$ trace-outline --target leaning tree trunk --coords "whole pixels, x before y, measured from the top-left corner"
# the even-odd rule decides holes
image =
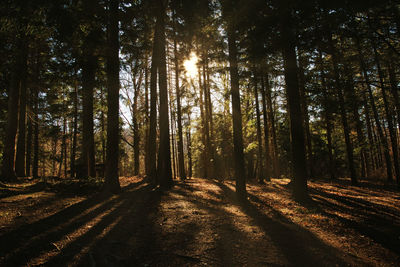
[[[105,190],[114,193],[120,192],[120,188],[118,172],[119,154],[119,89],[120,85],[119,80],[119,31],[118,22],[119,24],[118,14],[119,0],[109,0],[109,6],[108,43],[106,58],[107,60],[107,83],[108,91],[107,100],[108,104],[107,123],[107,144],[106,157],[107,157],[105,173]]]

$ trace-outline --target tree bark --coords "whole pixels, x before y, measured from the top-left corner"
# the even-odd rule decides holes
[[[257,177],[256,177],[260,184],[264,182],[264,175],[263,154],[263,147],[262,140],[260,112],[258,96],[258,82],[257,77],[258,79],[258,74],[255,69],[253,72],[254,80],[254,95],[256,111],[256,117],[257,137],[258,145],[257,166]],[[265,97],[263,97],[264,101],[265,104]],[[267,141],[268,143],[268,139],[264,139]]]
[[[356,38],[356,43],[358,51],[358,55],[361,69],[363,73],[365,82],[367,87],[368,94],[375,121],[377,128],[378,134],[381,142],[383,146],[385,160],[386,164],[387,178],[389,182],[392,182],[393,180],[392,165],[387,141],[386,136],[384,136],[383,130],[381,124],[376,106],[372,92],[371,84],[369,78],[365,62],[362,55],[361,48],[358,38]]]
[[[14,67],[12,79],[10,88],[8,91],[8,112],[4,144],[3,159],[1,173],[1,177],[0,177],[2,181],[13,181],[17,178],[14,167],[15,161],[15,140],[17,132],[18,120],[19,108],[20,89],[21,85],[21,79],[19,74],[23,71],[26,60],[26,51],[23,39],[19,39],[17,46],[15,67]]]
[[[396,182],[400,187],[400,170],[398,152],[397,136],[396,132],[394,128],[392,117],[391,107],[389,107],[389,103],[387,95],[386,88],[384,81],[384,74],[381,65],[380,60],[377,49],[374,39],[371,39],[374,55],[375,63],[377,67],[379,80],[385,112],[387,120],[389,133],[390,138],[392,146],[393,164],[395,171]]]
[[[270,141],[268,118],[267,104],[266,97],[266,87],[264,81],[264,76],[265,75],[261,74],[261,93],[262,97],[263,113],[264,133],[265,151],[265,178],[268,182],[269,181],[271,180],[271,168],[272,164],[271,160]]]
[[[229,67],[231,82],[232,113],[233,125],[233,131],[234,159],[236,186],[236,192],[241,199],[246,197],[245,167],[243,148],[242,120],[240,99],[239,80],[238,69],[237,56],[236,35],[236,31],[232,24],[232,22],[228,22],[227,31],[228,40],[229,62],[230,67]]]
[[[25,166],[26,139],[26,116],[27,80],[27,51],[23,51],[23,58],[21,67],[19,75],[20,75],[20,96],[19,100],[18,133],[17,146],[15,162],[15,172],[18,177],[26,177]],[[24,47],[28,51],[28,46],[25,42]]]
[[[159,150],[160,164],[157,171],[160,176],[158,179],[161,187],[168,188],[172,186],[171,152],[170,143],[169,123],[168,100],[167,72],[166,69],[166,51],[165,53],[166,46],[165,27],[166,5],[166,1],[160,1],[160,7],[158,13],[158,19],[160,23],[159,41],[160,39],[159,54],[159,82],[160,104],[160,115],[159,113],[160,121],[159,119],[160,127],[160,141]]]
[[[329,36],[328,43],[330,51],[332,58],[332,63],[334,71],[334,75],[337,97],[338,97],[340,113],[341,117],[344,134],[346,146],[348,165],[352,185],[356,185],[358,183],[357,179],[357,175],[354,164],[354,156],[353,145],[350,136],[350,128],[348,123],[346,106],[344,97],[342,89],[342,84],[340,79],[340,75],[338,65],[338,56],[335,48],[333,42],[332,35],[330,32]]]
[[[288,105],[290,121],[291,142],[293,166],[293,196],[299,200],[304,200],[308,198],[307,185],[307,177],[306,162],[304,138],[304,131],[302,114],[300,101],[300,97],[298,79],[298,72],[295,48],[296,42],[292,27],[291,14],[289,7],[285,6],[285,3],[282,3],[281,10],[282,20],[280,26],[281,31],[283,63],[284,63],[284,72]]]
[[[107,121],[107,146],[106,155],[107,159],[105,169],[105,190],[114,193],[118,193],[120,189],[118,169],[119,157],[119,89],[120,85],[119,80],[119,29],[118,25],[119,21],[119,17],[118,13],[119,7],[119,0],[109,0],[109,12],[108,33],[107,62],[107,85],[108,89],[107,102],[108,106]]]
[[[312,144],[310,128],[308,109],[307,98],[305,75],[305,67],[306,67],[304,62],[305,60],[303,56],[299,54],[298,58],[299,66],[299,79],[300,99],[301,107],[303,114],[305,133],[306,152],[307,158],[307,166],[309,178],[314,178],[313,166],[314,162],[313,157]]]
[[[327,144],[329,160],[329,165],[330,179],[332,180],[336,179],[335,158],[333,153],[332,134],[332,115],[330,102],[329,97],[329,88],[326,81],[326,75],[324,70],[322,54],[321,50],[319,50],[318,61],[319,66],[321,75],[320,79],[321,79],[322,90],[323,94],[323,104],[325,121],[327,136]]]

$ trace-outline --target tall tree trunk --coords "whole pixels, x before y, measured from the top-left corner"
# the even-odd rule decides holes
[[[187,147],[188,165],[188,177],[192,177],[192,160],[191,143],[191,128],[190,113],[188,113],[188,126],[186,131],[187,139]]]
[[[365,62],[364,61],[362,54],[361,46],[359,42],[358,38],[356,38],[356,43],[358,51],[358,55],[361,69],[363,73],[365,82],[366,84],[370,102],[378,133],[381,142],[383,146],[385,160],[386,164],[387,178],[389,182],[393,182],[393,177],[391,160],[389,152],[389,148],[388,146],[387,139],[384,135],[377,109],[372,92],[371,84],[369,78]]]
[[[271,133],[272,157],[271,161],[273,168],[273,172],[271,173],[270,171],[270,177],[272,174],[277,178],[279,178],[281,174],[280,173],[279,158],[277,137],[275,123],[275,119],[274,108],[272,100],[272,95],[271,88],[268,76],[268,73],[266,73],[265,76],[263,74],[262,78],[264,81],[263,83],[265,87],[265,91],[267,104],[267,109],[268,115],[264,117],[268,118],[271,126]]]
[[[327,137],[327,144],[329,159],[329,165],[330,179],[332,180],[336,179],[335,162],[335,158],[333,153],[332,134],[332,117],[331,106],[329,98],[329,88],[326,81],[326,75],[324,70],[322,54],[321,50],[319,50],[318,63],[320,68],[321,76],[321,82],[323,95],[323,99],[324,113]]]
[[[144,144],[145,152],[145,174],[148,175],[150,174],[150,170],[149,155],[148,150],[149,152],[149,131],[150,127],[149,106],[149,87],[148,78],[149,74],[148,67],[148,59],[147,54],[146,52],[145,59],[145,71],[144,80],[145,78],[144,87],[145,85],[144,92],[144,97],[145,117],[145,140],[144,138],[145,146]]]
[[[26,177],[25,168],[25,161],[26,139],[26,108],[27,86],[27,51],[23,51],[23,59],[20,71],[20,95],[19,102],[18,131],[17,148],[16,152],[15,165],[15,172],[18,177]],[[28,44],[24,43],[25,49],[28,49]]]
[[[283,62],[284,64],[284,72],[288,105],[290,120],[291,146],[292,150],[293,170],[293,194],[296,199],[300,200],[304,200],[308,198],[307,185],[307,177],[306,162],[303,121],[300,101],[300,97],[298,79],[298,71],[295,47],[296,43],[293,28],[290,8],[283,3],[282,2],[281,11],[282,19],[280,27],[281,31]]]
[[[203,178],[208,178],[208,164],[209,160],[208,160],[207,139],[206,134],[207,130],[206,125],[206,118],[205,105],[203,99],[203,95],[204,91],[203,84],[201,78],[202,77],[200,68],[198,68],[199,88],[200,93],[199,102],[200,109],[201,129],[201,134],[202,134],[201,138],[203,146],[202,156],[203,166]]]
[[[362,132],[363,126],[358,112],[359,108],[359,101],[355,91],[354,84],[354,80],[352,70],[345,66],[345,71],[347,75],[346,92],[347,90],[350,99],[352,99],[351,106],[356,128],[358,145],[360,152],[359,157],[360,155],[361,171],[361,177],[364,178],[369,174],[368,156],[365,147],[365,137],[363,131]]]
[[[373,136],[371,122],[369,107],[367,97],[364,89],[362,93],[363,97],[363,101],[364,111],[366,123],[367,133],[369,144],[369,153],[371,157],[371,162],[374,169],[375,170],[378,168],[376,153],[375,154],[376,147]],[[369,165],[369,163],[366,164]]]
[[[177,113],[178,135],[178,155],[179,171],[180,179],[184,180],[186,177],[183,144],[183,137],[182,122],[181,99],[181,95],[179,81],[179,62],[178,60],[177,41],[176,39],[177,37],[175,32],[174,39],[174,52],[175,74],[175,85],[176,91]],[[175,25],[175,19],[174,21],[174,27]]]
[[[271,166],[273,166],[271,161],[270,140],[268,118],[267,114],[268,114],[267,108],[266,93],[266,87],[264,81],[264,77],[263,73],[259,76],[261,76],[261,92],[262,98],[263,114],[264,132],[265,152],[265,179],[268,181],[272,180],[271,179]]]
[[[32,173],[32,177],[34,178],[38,178],[39,164],[39,85],[37,82],[35,85],[35,89],[33,93],[34,94],[33,99],[33,111],[34,115],[33,124],[33,156]],[[36,64],[37,72],[36,70],[37,77],[39,76],[39,72],[38,61]]]
[[[133,134],[133,139],[134,159],[134,174],[135,176],[139,175],[140,163],[140,139],[139,126],[137,118],[138,114],[138,98],[139,92],[138,88],[135,88],[135,89],[132,108],[133,114],[132,114]]]
[[[208,62],[208,52],[207,49],[204,53],[206,55],[204,59],[203,70],[205,74],[205,97],[207,98],[208,108],[208,114],[207,114],[209,125],[209,152],[208,150],[210,161],[210,176],[211,178],[215,178],[216,174],[216,169],[215,164],[216,166],[215,157],[214,135],[213,130],[214,130],[213,113],[213,107],[211,99],[210,80],[210,74]]]
[[[305,132],[306,153],[307,155],[307,164],[308,174],[310,178],[314,178],[313,167],[314,162],[313,158],[312,145],[310,127],[308,109],[307,97],[305,75],[305,62],[304,56],[300,55],[298,56],[299,68],[299,82],[300,96],[301,102],[300,100],[303,115]]]
[[[205,63],[206,61],[206,53],[203,49],[203,60],[202,65],[203,73],[202,71],[203,77],[203,89],[204,103],[205,109],[204,113],[205,123],[205,130],[206,136],[205,140],[206,140],[205,148],[207,156],[207,160],[206,165],[208,170],[207,172],[209,177],[213,179],[213,168],[212,166],[213,162],[212,155],[211,134],[210,122],[212,114],[210,101],[208,84],[207,80],[206,67]]]
[[[101,161],[104,165],[105,164],[106,158],[106,127],[104,109],[106,102],[105,104],[104,88],[102,85],[100,88],[100,103],[101,107],[100,110],[100,114],[101,138],[100,136],[101,142],[101,156],[102,154]]]
[[[357,175],[354,164],[354,156],[353,145],[350,136],[350,128],[348,123],[346,106],[344,97],[342,89],[342,84],[340,79],[340,75],[338,65],[338,56],[335,47],[333,43],[332,35],[330,32],[328,41],[330,52],[332,57],[332,61],[334,72],[334,77],[336,89],[337,97],[338,97],[340,113],[341,117],[345,140],[348,164],[350,175],[352,185],[356,185],[358,183],[357,179]]]
[[[20,95],[21,79],[20,73],[23,72],[26,65],[26,58],[27,58],[25,46],[25,42],[20,38],[17,45],[16,58],[15,67],[13,71],[11,85],[8,91],[8,112],[6,129],[4,143],[3,159],[1,173],[1,177],[0,177],[2,181],[11,181],[16,180],[17,177],[14,169],[15,159],[15,140],[17,131],[18,123],[18,117],[19,111],[18,107]]]
[[[29,97],[27,105],[27,132],[26,151],[25,166],[26,172],[26,176],[31,176],[31,169],[32,149],[32,142],[33,132],[32,111],[32,107],[33,91],[34,90],[30,89]]]
[[[175,151],[175,132],[175,119],[174,112],[173,97],[172,92],[173,91],[169,90],[169,100],[170,100],[169,104],[170,122],[171,130],[170,137],[170,141],[172,152],[172,178],[175,179],[179,174],[177,168],[177,159]],[[169,81],[169,85],[170,89],[172,87],[170,82]]]
[[[160,141],[159,150],[160,164],[157,171],[160,176],[158,179],[160,186],[164,188],[168,188],[172,186],[171,154],[170,142],[168,104],[168,89],[167,82],[166,59],[166,53],[165,51],[166,47],[165,24],[166,9],[167,1],[160,1],[160,7],[158,13],[158,19],[160,23],[159,41],[160,39],[159,54],[159,81],[160,103],[160,112],[159,116],[160,118],[159,122],[160,126]]]
[[[107,151],[106,149],[107,156],[105,174],[105,190],[115,193],[120,192],[119,176],[118,172],[119,154],[119,89],[120,85],[119,80],[119,29],[118,25],[119,21],[118,11],[119,7],[119,0],[109,0],[108,34],[108,44],[106,57],[107,61],[107,85],[108,89],[107,102],[108,106],[107,121]]]
[[[65,152],[66,144],[66,119],[64,114],[63,121],[63,126],[62,139],[61,148],[60,159],[58,171],[58,177],[61,177],[62,171],[62,167],[64,160],[67,156]]]
[[[76,151],[77,143],[78,123],[78,86],[75,82],[73,96],[73,124],[72,143],[70,159],[70,172],[71,178],[74,178],[76,173],[75,165]]]
[[[260,112],[258,94],[258,82],[257,77],[258,79],[258,74],[255,69],[253,72],[254,78],[254,93],[256,112],[257,135],[258,146],[257,165],[257,177],[256,177],[260,184],[264,182],[264,176],[263,155],[263,147],[262,140]],[[263,103],[265,103],[265,97],[263,97],[264,101]],[[266,142],[268,142],[268,139],[266,139]]]
[[[93,55],[94,53],[94,49],[93,44],[86,44],[86,49],[84,62],[82,68],[82,74],[83,108],[82,123],[83,129],[82,152],[82,159],[84,174],[85,177],[78,177],[80,178],[95,177],[95,163],[94,142],[93,119],[93,92],[95,85],[95,75],[97,62],[97,58]]]
[[[400,101],[399,94],[398,89],[399,91],[398,85],[398,81],[397,81],[395,73],[394,68],[393,58],[391,57],[389,62],[388,64],[389,78],[391,86],[391,91],[393,98],[393,100],[395,107],[397,118],[397,122],[399,129],[400,127]]]
[[[148,169],[146,174],[149,178],[149,181],[153,183],[157,183],[158,178],[157,177],[156,151],[157,145],[157,104],[158,100],[157,87],[157,83],[160,53],[160,33],[162,25],[160,20],[157,16],[157,18],[155,26],[153,44],[152,55],[152,59],[150,73],[150,103],[149,132],[147,157],[148,159]]]
[[[392,146],[393,164],[395,171],[396,182],[400,187],[400,170],[398,152],[397,134],[394,128],[391,111],[393,109],[389,105],[389,103],[386,90],[386,86],[384,82],[384,74],[381,65],[375,41],[374,39],[371,39],[374,55],[375,63],[377,67],[379,80],[385,112],[387,120],[389,133],[390,138]]]
[[[242,120],[240,99],[238,67],[236,39],[236,30],[234,26],[233,28],[232,22],[228,22],[227,30],[228,42],[228,48],[229,54],[228,58],[230,67],[229,67],[231,82],[232,113],[233,125],[234,164],[235,175],[236,183],[236,192],[240,198],[246,198],[245,166],[243,148]]]

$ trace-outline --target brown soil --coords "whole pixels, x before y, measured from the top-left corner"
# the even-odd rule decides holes
[[[71,265],[96,266],[309,266],[398,266],[400,259],[400,198],[397,192],[380,185],[364,182],[358,187],[351,187],[348,180],[339,180],[334,183],[319,181],[309,183],[313,203],[303,205],[293,201],[286,185],[289,179],[274,179],[266,185],[248,184],[248,200],[239,201],[235,198],[233,181],[221,182],[203,179],[193,179],[178,183],[170,190],[164,192],[147,184],[140,178],[121,178],[123,192],[115,197],[97,193],[98,187],[74,181],[67,184],[56,181],[41,182],[37,180],[25,181],[14,184],[0,184],[0,266]]]

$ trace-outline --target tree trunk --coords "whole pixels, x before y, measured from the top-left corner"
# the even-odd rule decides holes
[[[314,161],[313,159],[312,144],[310,128],[309,119],[308,109],[307,98],[305,75],[305,60],[303,56],[299,54],[298,58],[299,66],[299,87],[300,91],[301,107],[303,115],[305,132],[306,153],[307,155],[307,166],[309,178],[314,178],[313,167]]]
[[[84,62],[82,68],[82,76],[83,106],[82,123],[83,129],[82,152],[83,173],[85,177],[78,177],[80,178],[95,177],[95,162],[94,143],[93,120],[93,92],[95,85],[95,75],[96,71],[97,59],[94,55],[94,49],[93,44],[87,43],[85,49],[84,55],[85,57]]]
[[[33,157],[32,176],[34,178],[38,178],[39,162],[39,87],[38,82],[35,86],[33,101],[34,110],[33,111],[34,115],[33,132]],[[37,72],[36,72],[39,76],[39,70],[37,65]]]
[[[319,50],[318,63],[320,68],[321,76],[321,81],[323,96],[323,105],[327,136],[327,144],[329,159],[329,165],[330,179],[332,180],[336,179],[335,162],[335,158],[333,153],[332,134],[332,117],[331,106],[328,92],[330,91],[328,85],[327,87],[325,71],[324,70],[322,54],[321,50]]]
[[[361,177],[364,178],[369,175],[368,155],[365,148],[365,137],[363,131],[362,132],[363,126],[358,112],[359,108],[359,101],[355,91],[354,84],[354,80],[352,70],[345,66],[345,71],[347,75],[346,92],[347,90],[350,99],[352,99],[351,104],[353,114],[353,118],[355,122],[356,129],[357,135],[358,147],[360,151],[361,172]]]
[[[368,74],[366,66],[362,55],[361,48],[358,38],[356,38],[356,43],[358,51],[358,55],[360,63],[360,66],[363,73],[365,82],[366,84],[370,102],[377,129],[380,140],[383,146],[385,160],[386,164],[387,178],[389,182],[393,182],[393,177],[391,160],[389,152],[389,149],[386,137],[384,135],[383,131],[374,99],[372,92],[371,83],[370,83]]]
[[[387,120],[389,133],[390,138],[392,146],[393,164],[395,171],[396,182],[400,187],[400,168],[399,163],[398,152],[397,135],[393,123],[391,111],[393,109],[389,105],[388,97],[387,96],[386,87],[384,83],[384,74],[381,65],[375,41],[371,39],[374,55],[375,63],[377,67],[380,86],[381,88],[382,97],[384,105],[384,108]]]
[[[175,32],[174,39],[174,52],[175,74],[175,85],[176,91],[177,113],[178,135],[178,155],[179,171],[180,179],[184,180],[186,177],[184,158],[183,141],[182,119],[181,104],[181,95],[179,81],[179,65],[178,58],[176,34]],[[174,22],[175,24],[175,19]]]
[[[145,70],[144,80],[145,78],[144,86],[145,86],[144,90],[144,94],[145,120],[145,137],[144,141],[145,143],[144,147],[145,151],[145,174],[148,175],[150,174],[150,170],[149,155],[148,150],[149,152],[149,131],[150,127],[149,122],[150,124],[149,113],[149,93],[148,72],[148,59],[147,54],[146,52],[145,59],[145,64],[144,68],[145,68],[144,72]]]
[[[107,61],[107,85],[108,89],[107,102],[108,106],[107,121],[107,146],[106,155],[107,159],[105,169],[105,190],[114,193],[120,192],[119,176],[118,172],[119,154],[119,89],[120,85],[119,80],[119,29],[118,25],[119,21],[118,11],[119,7],[119,0],[109,0],[109,17],[107,33],[108,33],[108,44],[106,57]]]
[[[27,133],[26,150],[25,167],[26,171],[25,172],[27,177],[31,176],[31,168],[32,148],[33,127],[32,116],[32,103],[33,95],[32,90],[31,88],[29,95],[30,95],[27,106]]]
[[[233,125],[234,165],[236,184],[236,192],[240,198],[245,198],[246,196],[245,168],[243,148],[242,123],[241,106],[240,102],[239,79],[237,57],[236,34],[235,29],[232,24],[233,23],[228,22],[227,31],[228,40],[229,62],[230,67],[229,67],[231,82],[232,113]]]
[[[160,124],[160,141],[159,150],[160,164],[157,171],[160,176],[158,179],[160,186],[164,188],[168,188],[172,186],[171,154],[170,142],[168,104],[168,89],[167,82],[166,59],[166,51],[165,53],[166,45],[165,26],[166,6],[165,2],[160,1],[160,7],[158,13],[158,18],[160,25],[159,38],[160,42],[159,51],[159,81],[160,103],[159,126]]]
[[[132,114],[133,134],[133,139],[134,159],[134,174],[135,176],[139,175],[140,163],[140,140],[139,125],[137,120],[138,112],[138,102],[139,88],[135,88],[133,103],[132,108],[133,114]]]
[[[274,108],[272,102],[272,95],[271,88],[268,77],[268,73],[264,76],[263,74],[262,79],[264,79],[263,83],[265,87],[265,91],[267,104],[266,108],[267,108],[268,115],[264,117],[269,118],[269,119],[271,127],[271,135],[272,153],[273,157],[271,161],[273,168],[273,172],[271,173],[270,171],[270,177],[272,174],[277,178],[279,178],[281,174],[280,173],[279,158],[277,138],[275,123],[275,119]],[[271,151],[270,154],[268,155],[271,155]]]
[[[266,154],[265,161],[265,179],[268,181],[272,180],[271,179],[271,155],[270,146],[269,129],[268,118],[267,114],[268,114],[267,110],[266,91],[266,87],[264,81],[264,76],[265,75],[261,74],[261,93],[262,97],[263,113],[264,133],[265,151],[265,156]]]
[[[346,108],[345,101],[342,89],[342,85],[339,72],[337,55],[336,50],[333,43],[332,35],[330,32],[328,41],[329,43],[329,47],[332,58],[332,62],[334,71],[334,75],[337,97],[338,97],[340,113],[341,117],[344,134],[346,146],[348,165],[352,185],[356,185],[358,183],[357,176],[354,164],[354,156],[353,145],[350,136],[350,128],[348,124],[347,116],[347,112]]]
[[[25,168],[25,161],[26,139],[26,116],[27,80],[27,51],[23,51],[23,59],[20,71],[20,89],[19,110],[18,122],[19,124],[18,129],[17,150],[16,149],[15,167],[16,175],[19,177],[26,177]],[[24,43],[25,49],[28,49],[28,45]]]
[[[202,134],[201,138],[203,146],[202,154],[203,168],[203,178],[208,178],[208,164],[209,160],[208,160],[207,139],[206,116],[205,107],[203,99],[203,92],[204,94],[203,84],[201,78],[201,72],[200,68],[198,68],[199,88],[200,93],[199,102],[200,109],[201,129],[201,134]]]
[[[160,51],[159,47],[160,45],[160,41],[161,21],[157,16],[157,20],[155,26],[153,44],[152,55],[152,59],[150,73],[150,109],[148,147],[147,155],[148,161],[148,169],[146,174],[148,177],[150,182],[156,184],[158,179],[157,176],[156,152],[157,144],[157,97],[158,99],[157,90],[157,83],[159,63]]]
[[[262,140],[260,112],[258,96],[258,87],[257,89],[258,83],[258,72],[257,74],[255,69],[253,72],[254,78],[254,95],[256,111],[256,115],[257,137],[258,145],[257,166],[257,172],[256,177],[260,184],[264,182],[264,176],[263,155],[263,147]],[[263,97],[264,102],[262,103],[265,103],[265,97]],[[268,142],[268,140],[266,137],[266,142]]]
[[[284,3],[282,3],[281,12],[282,17],[281,26],[282,49],[284,68],[284,72],[290,121],[291,142],[293,166],[293,194],[296,199],[300,200],[304,200],[308,198],[307,185],[307,177],[305,149],[303,121],[300,101],[300,97],[298,81],[298,73],[295,46],[296,43],[293,31],[290,10]]]
[[[78,87],[76,83],[75,82],[73,97],[73,126],[72,143],[70,159],[70,172],[71,178],[74,178],[75,176],[76,171],[75,166],[76,151],[77,143],[78,123]]]
[[[8,91],[8,112],[6,129],[4,143],[3,159],[0,179],[3,181],[14,181],[17,177],[14,169],[15,159],[15,139],[17,131],[18,123],[18,117],[19,111],[18,107],[20,95],[21,79],[20,74],[24,69],[26,65],[26,52],[25,45],[23,40],[19,39],[18,42],[18,48],[16,52],[16,56],[15,69],[13,70],[13,74],[10,88]]]
[[[188,120],[187,135],[187,147],[188,165],[188,177],[192,178],[192,161],[191,144],[191,134],[190,129],[191,131],[190,122],[190,113],[188,113]]]
[[[398,84],[395,73],[394,68],[393,58],[391,56],[390,61],[388,64],[389,78],[391,86],[391,91],[393,98],[394,103],[396,111],[397,118],[397,122],[399,129],[400,127],[400,100],[398,90],[399,90],[398,85]]]

